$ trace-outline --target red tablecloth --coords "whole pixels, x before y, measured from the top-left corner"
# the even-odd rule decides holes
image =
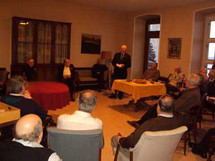
[[[58,108],[61,108],[69,104],[70,100],[70,95],[68,86],[62,83],[54,82],[30,82],[29,85],[29,90],[33,99],[46,110],[54,110]]]

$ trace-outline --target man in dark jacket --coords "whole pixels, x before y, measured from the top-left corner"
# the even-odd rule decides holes
[[[130,55],[126,53],[127,47],[126,45],[122,45],[121,48],[121,52],[115,54],[113,60],[112,59],[112,64],[114,67],[113,82],[116,79],[126,79],[127,77],[127,69],[130,68],[131,64],[131,62]],[[123,96],[123,93],[121,92],[119,92],[119,98],[120,100]],[[108,98],[115,98],[116,96],[117,95],[113,94]]]
[[[23,73],[24,71],[25,78],[26,76],[27,81],[37,81],[38,76],[37,75],[37,70],[35,66],[35,63],[33,58],[30,58],[28,61],[28,62],[25,67]]]
[[[51,149],[45,148],[40,144],[43,134],[42,122],[40,118],[36,115],[32,114],[28,114],[19,119],[16,124],[15,129],[15,135],[13,140],[11,140],[0,142],[0,157],[2,161],[30,161],[28,160],[35,161],[59,161],[61,160],[57,154],[53,151]]]
[[[201,97],[200,94],[200,90],[198,86],[199,84],[200,79],[198,75],[196,74],[190,74],[187,79],[186,84],[187,89],[186,89],[182,91],[180,96],[175,102],[175,112],[189,112],[190,109],[195,106],[200,105],[200,101]],[[132,125],[130,126],[138,127],[147,120],[154,117],[157,117],[156,105],[155,105],[151,107],[150,107],[148,111],[142,116],[140,120],[136,121],[128,121],[128,124]]]
[[[157,112],[157,117],[148,120],[133,132],[128,136],[126,137],[122,137],[119,133],[118,136],[114,136],[112,139],[112,146],[115,147],[116,147],[117,144],[120,144],[120,146],[127,149],[132,148],[134,148],[143,133],[147,131],[152,131],[171,130],[177,128],[183,125],[183,120],[179,117],[174,116],[173,112],[174,110],[174,99],[169,95],[162,95],[158,101],[156,108]]]
[[[73,64],[70,63],[70,59],[66,59],[64,60],[64,64],[61,68],[60,66],[59,76],[59,80],[66,84],[69,88],[72,101],[76,100],[75,99],[74,97],[75,83],[75,66],[74,68]]]

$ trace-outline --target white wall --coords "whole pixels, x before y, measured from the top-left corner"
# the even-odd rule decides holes
[[[102,36],[102,41],[101,50],[111,51],[114,53],[119,51],[121,44],[127,44],[127,15],[110,11],[106,11],[94,8],[82,6],[63,1],[64,2],[49,0],[39,0],[35,1],[25,0],[8,0],[6,1],[1,1],[0,10],[1,15],[0,18],[0,67],[5,67],[9,70],[11,64],[11,60],[12,24],[12,18],[13,16],[47,20],[56,21],[67,22],[72,23],[71,32],[71,46],[70,55],[72,63],[77,67],[89,67],[93,65],[96,61],[99,55],[85,54],[80,54],[81,48],[81,34],[86,33],[100,35]],[[128,44],[128,48],[132,49],[131,48]]]

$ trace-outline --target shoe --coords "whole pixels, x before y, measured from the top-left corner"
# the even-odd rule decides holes
[[[205,152],[200,152],[196,147],[195,145],[192,149],[192,153],[193,153],[200,156],[205,159],[207,159],[207,153]]]
[[[108,97],[112,99],[117,97],[116,96],[115,94],[114,94],[112,94]]]
[[[137,128],[141,125],[139,124],[135,121],[127,121],[128,124],[135,128]]]

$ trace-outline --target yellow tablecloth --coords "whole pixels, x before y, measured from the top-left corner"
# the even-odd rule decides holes
[[[132,95],[133,100],[134,98],[134,102],[135,102],[139,99],[143,97],[155,96],[160,95],[166,94],[166,89],[164,84],[162,83],[156,82],[153,84],[151,84],[148,80],[146,84],[140,84],[132,82],[128,82],[125,80],[114,80],[114,82],[111,89],[114,94],[115,89],[116,90],[121,91],[128,94]]]

